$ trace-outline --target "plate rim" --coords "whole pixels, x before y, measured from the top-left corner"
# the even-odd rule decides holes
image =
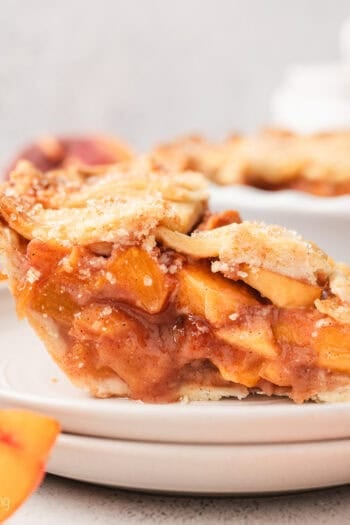
[[[350,439],[286,444],[193,444],[136,442],[128,440],[116,440],[61,434],[46,469],[50,473],[93,483],[104,484],[135,490],[145,490],[180,493],[211,494],[242,494],[284,492],[319,488],[349,483]],[[305,472],[305,457],[308,457],[308,468]],[[325,468],[325,460],[331,463],[331,468]],[[150,476],[151,464],[153,470]],[[118,469],[112,468],[117,464]]]
[[[0,402],[7,407],[24,408],[49,414],[59,419],[65,431],[103,439],[126,439],[137,441],[171,443],[230,444],[242,443],[247,444],[290,443],[320,441],[350,438],[349,418],[350,410],[350,402],[334,404],[318,404],[312,403],[303,405],[268,403],[249,407],[248,401],[234,407],[235,399],[228,405],[224,400],[211,405],[211,402],[193,403],[174,403],[166,405],[148,404],[126,399],[86,399],[57,401],[52,404],[52,398],[48,399],[37,396],[6,392],[0,388]],[[209,420],[214,428],[221,428],[222,432],[211,430],[203,436]],[[223,429],[228,417],[232,423]],[[33,403],[33,399],[39,399],[39,403]],[[232,424],[234,417],[238,426]],[[298,430],[297,426],[303,426],[302,431]],[[276,430],[270,430],[269,426],[274,426]],[[93,410],[89,402],[94,402]],[[290,428],[295,427],[295,431],[290,432]],[[175,427],[180,430],[173,431]]]
[[[350,194],[331,197],[327,197],[319,196],[293,190],[289,190],[267,191],[252,187],[239,184],[227,185],[218,185],[211,183],[208,191],[210,203],[214,209],[217,205],[229,207],[237,203],[241,206],[252,209],[268,208],[272,211],[289,212],[287,213],[297,212],[298,214],[313,215],[319,215],[337,218],[350,217]]]

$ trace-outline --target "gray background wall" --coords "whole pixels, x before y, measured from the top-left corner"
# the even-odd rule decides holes
[[[0,0],[0,163],[5,160],[17,145],[39,134],[62,131],[103,130],[118,133],[141,149],[160,139],[191,130],[201,130],[214,136],[221,136],[233,129],[251,129],[268,121],[268,95],[280,80],[286,63],[331,60],[338,56],[338,30],[342,20],[350,14],[350,0]]]

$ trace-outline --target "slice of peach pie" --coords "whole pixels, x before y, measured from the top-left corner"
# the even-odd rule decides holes
[[[192,172],[166,173],[151,160],[140,159],[129,164],[90,172],[78,168],[41,173],[28,163],[20,163],[0,191],[1,240],[11,286],[19,315],[27,317],[55,360],[73,382],[98,397],[122,396],[149,402],[167,402],[183,399],[217,399],[230,396],[243,398],[252,393],[288,396],[296,402],[308,400],[331,401],[350,399],[350,269],[335,263],[316,246],[282,227],[242,221],[236,212],[212,213],[208,212],[205,182],[201,175]]]

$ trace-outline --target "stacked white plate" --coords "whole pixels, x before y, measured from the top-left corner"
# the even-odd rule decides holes
[[[299,406],[282,399],[252,398],[244,401],[228,400],[218,402],[162,405],[152,405],[134,401],[113,399],[101,400],[92,399],[71,385],[52,361],[39,341],[27,324],[17,320],[11,298],[6,287],[0,284],[0,406],[19,407],[40,411],[54,416],[61,422],[63,431],[54,450],[48,469],[52,473],[80,480],[133,489],[188,493],[230,494],[235,493],[263,493],[299,490],[350,483],[350,403],[330,405],[306,404]],[[211,206],[218,210],[233,208],[240,210],[243,218],[280,224],[299,231],[302,235],[315,241],[335,259],[349,261],[348,225],[350,218],[350,197],[320,198],[289,191],[271,193],[244,187],[211,187]]]

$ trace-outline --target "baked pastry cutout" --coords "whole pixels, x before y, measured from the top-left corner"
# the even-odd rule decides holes
[[[254,136],[234,136],[221,143],[214,143],[197,136],[189,136],[156,148],[153,154],[165,165],[177,169],[194,169],[202,172],[214,182],[223,185],[244,184],[267,190],[295,189],[321,196],[334,196],[350,193],[350,132],[338,132],[309,135],[297,135],[287,131],[271,129]]]
[[[311,399],[321,401],[350,399],[350,269],[334,262],[316,246],[282,227],[242,221],[237,212],[212,213],[208,210],[205,178],[196,172],[168,172],[152,159],[142,159],[108,168],[88,169],[73,168],[42,173],[26,162],[20,163],[0,190],[1,244],[19,316],[28,318],[54,359],[74,383],[97,397],[122,396],[149,402],[169,402],[184,399],[198,400],[231,397],[243,398],[252,393],[287,396],[299,403]]]

